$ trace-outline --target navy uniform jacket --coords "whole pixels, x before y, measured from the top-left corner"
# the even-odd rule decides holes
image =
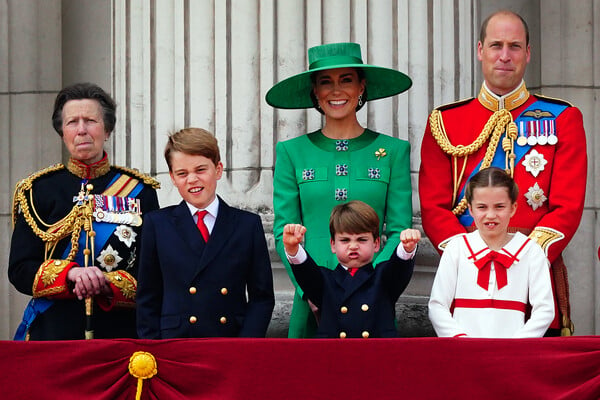
[[[321,338],[398,337],[395,322],[395,303],[410,281],[414,266],[414,260],[401,260],[394,251],[389,261],[379,263],[375,269],[371,264],[360,267],[353,277],[339,263],[335,270],[317,266],[310,255],[303,264],[291,264],[295,278],[305,294],[320,310],[321,315],[316,337]]]
[[[185,202],[147,214],[144,222],[137,297],[137,330],[140,338],[155,339],[168,338],[221,337],[264,337],[269,323],[274,305],[274,297],[271,265],[262,225],[258,215],[229,206],[220,198],[219,211],[209,242],[205,244]]]
[[[108,275],[118,273],[131,278],[132,284],[126,297],[131,301],[107,311],[98,306],[99,298],[95,298],[92,323],[95,338],[136,338],[135,309],[135,279],[137,272],[141,227],[133,226],[130,240],[125,242],[117,230],[111,233],[103,245],[97,239],[95,249],[96,253],[90,263],[95,265]],[[39,226],[44,227],[37,218],[48,224],[53,224],[65,217],[75,205],[73,199],[81,189],[83,170],[78,170],[79,164],[71,159],[65,168],[50,168],[33,181],[32,190],[33,208],[31,212]],[[71,288],[56,289],[53,296],[42,295],[55,301],[49,309],[35,318],[29,330],[30,340],[71,340],[84,338],[85,322],[85,303],[75,298],[71,292]],[[40,275],[41,265],[45,260],[44,241],[36,235],[25,219],[22,210],[16,216],[14,231],[12,237],[8,273],[9,279],[18,291],[30,296],[39,297],[34,288],[34,283]],[[143,181],[143,189],[134,197],[140,200],[140,209],[142,217],[149,211],[158,209],[158,201],[155,189],[159,184],[151,178],[120,167],[110,166],[106,157],[92,166],[95,177],[84,181],[93,185],[93,194],[100,194],[108,187],[118,174]],[[70,234],[58,242],[52,256],[53,259],[61,259],[71,239]],[[98,258],[108,248],[116,256],[114,264],[107,268],[101,264]],[[56,286],[60,280],[68,272],[66,267],[53,281]],[[127,224],[113,223],[113,227],[122,227]],[[51,288],[46,292],[52,292]]]

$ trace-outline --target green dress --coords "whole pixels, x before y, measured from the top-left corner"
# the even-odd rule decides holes
[[[325,137],[320,130],[300,137],[277,143],[276,150],[277,156],[274,174],[274,232],[277,250],[296,289],[289,329],[289,338],[313,337],[316,331],[316,322],[308,304],[302,297],[303,293],[296,282],[284,252],[282,240],[283,227],[289,223],[300,223],[306,226],[305,247],[317,264],[332,269],[337,266],[337,259],[330,246],[329,219],[332,207],[351,200],[361,200],[373,207],[380,218],[380,230],[389,238],[375,258],[374,264],[388,259],[399,243],[399,233],[404,229],[411,227],[412,211],[410,168],[410,144],[406,141],[381,134],[366,129],[359,137],[347,140],[336,140]]]

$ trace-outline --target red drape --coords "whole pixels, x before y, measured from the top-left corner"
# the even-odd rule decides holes
[[[141,399],[389,399],[393,398],[432,399],[600,399],[600,336],[509,340],[498,339],[436,338],[323,340],[265,339],[205,339],[152,341],[146,340],[106,340],[47,342],[0,342],[0,390],[2,399],[134,399],[137,381],[128,371],[129,358],[136,351],[150,352],[157,360],[158,374],[145,382]]]

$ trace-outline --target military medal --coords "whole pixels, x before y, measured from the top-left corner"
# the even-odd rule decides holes
[[[527,199],[527,203],[531,206],[534,211],[541,207],[547,199],[543,191],[539,186],[537,182],[533,186],[529,188],[527,193],[524,194]]]
[[[531,146],[535,146],[537,143],[537,133],[535,127],[535,121],[529,121],[529,131],[528,133],[529,135],[527,139],[527,144]]]
[[[548,141],[548,132],[547,128],[548,128],[547,120],[543,120],[543,129],[538,129],[538,132],[540,132],[540,134],[538,137],[538,144],[542,145],[546,145]],[[540,127],[541,122],[537,120],[538,127]]]
[[[534,148],[531,152],[526,155],[522,165],[525,166],[527,172],[530,172],[534,177],[538,176],[540,172],[544,170],[544,168],[548,161],[544,158],[543,154],[539,153]]]
[[[120,241],[124,243],[129,247],[131,247],[134,242],[137,235],[137,233],[133,231],[133,229],[128,226],[124,225],[119,225],[115,230],[115,234],[119,239]]]
[[[103,268],[108,272],[110,272],[117,267],[119,262],[122,261],[122,257],[120,257],[117,251],[113,249],[111,245],[108,245],[105,249],[104,248],[96,259],[100,264],[102,268]]]
[[[527,138],[525,135],[524,121],[520,121],[519,137],[517,139],[517,144],[520,146],[525,146],[527,143]]]
[[[549,131],[548,144],[551,145],[556,145],[558,141],[558,139],[555,133],[555,120],[550,120],[549,123]]]
[[[100,222],[123,224],[134,226],[141,226],[142,221],[140,216],[141,210],[140,200],[135,198],[101,195],[94,195],[94,210],[93,215],[97,223]]]

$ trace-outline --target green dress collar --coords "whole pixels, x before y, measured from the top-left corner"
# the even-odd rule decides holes
[[[319,130],[308,134],[307,137],[314,145],[325,151],[331,152],[350,151],[360,150],[368,146],[374,142],[378,135],[378,134],[366,128],[361,135],[355,138],[341,140],[328,138]]]

